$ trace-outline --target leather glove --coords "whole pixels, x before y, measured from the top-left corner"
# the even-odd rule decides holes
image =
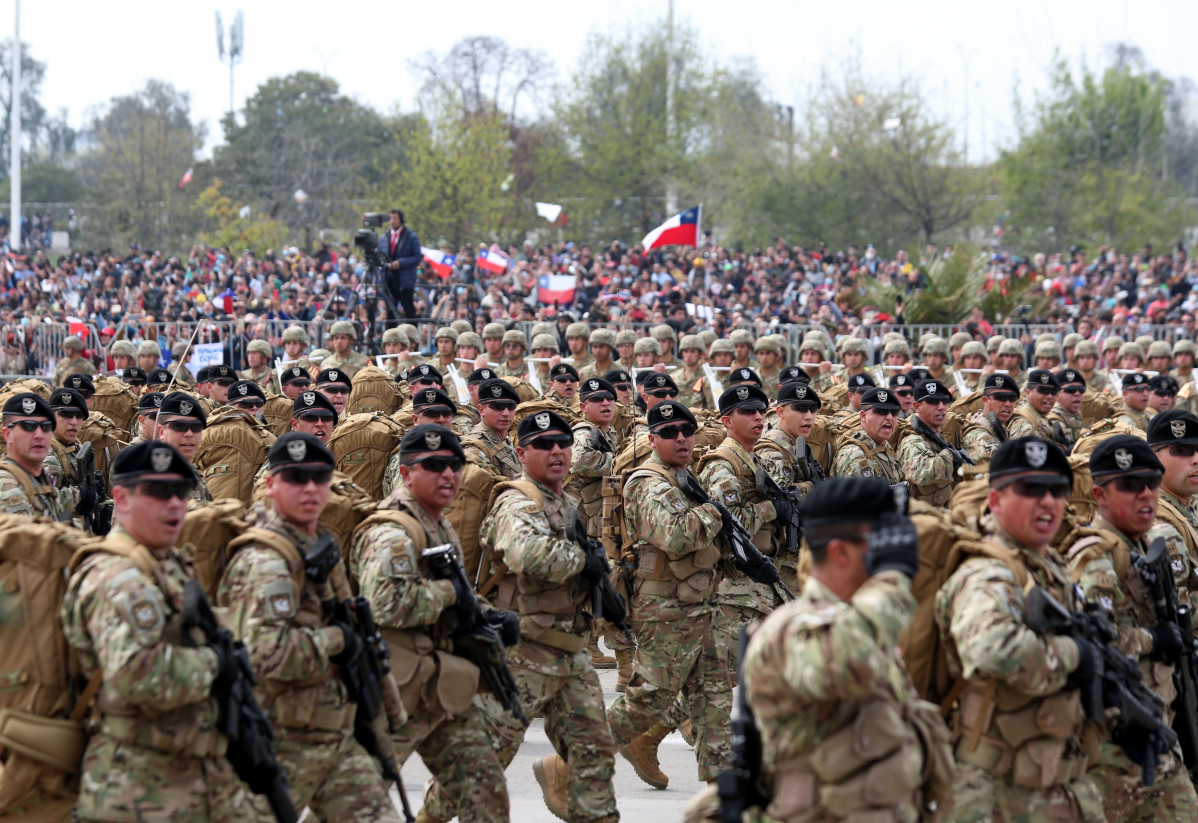
[[[111,529],[113,513],[113,507],[110,501],[101,505],[94,518],[94,534],[101,536],[107,535]]]
[[[1074,689],[1088,688],[1095,676],[1096,668],[1096,652],[1092,644],[1085,640],[1074,637],[1073,640],[1079,650],[1079,660],[1077,668],[1069,674],[1066,683],[1067,687]]]
[[[232,657],[224,645],[217,643],[209,643],[208,648],[212,650],[218,659],[218,671],[211,688],[211,695],[220,695],[227,694],[232,685],[233,679],[233,662]]]
[[[775,512],[775,521],[780,522],[785,522],[789,520],[793,513],[793,506],[789,500],[785,498],[776,498],[771,501]]]
[[[99,500],[97,493],[87,488],[79,487],[79,502],[76,507],[76,512],[85,515],[92,513],[95,509]]]
[[[914,525],[907,517],[894,513],[887,513],[875,520],[871,531],[867,537],[867,549],[864,560],[866,570],[871,576],[887,570],[896,570],[910,578],[914,577],[919,567],[918,535]]]
[[[458,574],[451,578],[456,596],[456,602],[453,607],[458,619],[457,634],[466,634],[473,630],[478,610],[477,597],[467,581]]]
[[[1184,641],[1181,630],[1175,623],[1164,621],[1155,625],[1151,630],[1153,638],[1153,645],[1150,657],[1154,660],[1172,664],[1177,662],[1184,647]]]
[[[597,427],[592,432],[587,444],[596,451],[609,454],[613,452],[613,448],[606,438],[605,438]]]
[[[519,616],[514,612],[499,610],[491,610],[486,617],[488,623],[497,630],[502,644],[506,649],[519,643],[521,637],[520,622]]]
[[[342,630],[344,643],[342,651],[329,657],[332,663],[339,665],[353,662],[361,653],[363,649],[363,644],[350,624],[334,621],[330,624]]]
[[[593,552],[584,552],[584,556],[585,560],[583,569],[581,573],[585,580],[592,586],[600,583],[602,579],[607,578],[610,572],[610,567],[605,556],[598,551]]]

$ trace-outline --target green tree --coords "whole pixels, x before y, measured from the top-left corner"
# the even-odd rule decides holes
[[[224,248],[236,253],[248,248],[261,255],[268,249],[281,247],[287,239],[288,227],[279,221],[257,215],[252,212],[244,213],[245,204],[239,204],[222,192],[223,182],[218,178],[197,197],[196,204],[203,214],[205,219],[201,241],[216,248]]]
[[[27,203],[74,203],[84,195],[83,185],[76,171],[45,161],[23,165],[21,187],[23,201]],[[0,203],[6,203],[10,195],[11,187],[11,178],[6,178],[0,184]]]

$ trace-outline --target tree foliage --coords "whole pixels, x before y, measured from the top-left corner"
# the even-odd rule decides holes
[[[198,196],[196,203],[204,218],[202,242],[217,248],[224,248],[236,253],[247,248],[261,255],[268,249],[282,247],[288,236],[288,227],[280,221],[254,214],[251,207],[236,202],[222,191],[223,183],[218,177]]]
[[[489,36],[472,36],[459,40],[444,57],[430,50],[410,63],[413,69],[422,79],[422,96],[426,101],[452,99],[458,103],[463,117],[479,114],[505,117],[511,123],[516,122],[521,101],[524,97],[536,103],[552,79],[553,63],[542,50],[516,49],[501,39]]]

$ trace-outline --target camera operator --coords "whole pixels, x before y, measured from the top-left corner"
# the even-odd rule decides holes
[[[417,268],[422,258],[420,240],[411,230],[406,228],[404,214],[401,209],[395,208],[390,210],[390,230],[379,239],[378,252],[388,260],[385,274],[388,287],[403,311],[406,318],[411,319],[417,316],[413,298],[417,280]]]

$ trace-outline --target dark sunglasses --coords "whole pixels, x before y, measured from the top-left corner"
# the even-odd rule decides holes
[[[668,440],[675,440],[680,434],[684,437],[691,437],[695,435],[697,431],[697,427],[692,424],[677,424],[660,427],[652,432],[655,436]]]
[[[999,393],[993,393],[987,396],[998,402],[1018,402],[1018,395],[1014,393],[1009,393],[1001,392]]]
[[[326,385],[318,387],[318,390],[325,394],[349,395],[351,391],[350,387],[339,384],[326,384]]]
[[[1104,485],[1113,485],[1120,493],[1135,494],[1141,494],[1145,489],[1158,490],[1162,484],[1162,476],[1127,476],[1117,478]]]
[[[57,417],[65,419],[85,419],[87,414],[77,409],[56,409],[55,413]]]
[[[328,411],[321,410],[317,411],[308,411],[302,412],[296,415],[297,419],[304,422],[331,421],[334,419],[334,414]]]
[[[576,383],[580,381],[577,378],[567,375],[562,376],[554,377],[551,382],[555,382]]]
[[[1174,444],[1169,446],[1169,454],[1174,457],[1183,458],[1192,458],[1198,449],[1195,445],[1187,444]]]
[[[1016,480],[1009,486],[1015,494],[1022,497],[1034,499],[1040,499],[1046,494],[1050,494],[1057,499],[1066,498],[1071,488],[1068,483],[1049,483],[1020,480]]]
[[[913,390],[903,390],[901,391],[894,391],[893,393],[898,397],[904,397],[904,398],[913,396]]]
[[[303,388],[309,387],[311,384],[311,380],[301,378],[287,381],[284,385],[289,386],[293,386]]]
[[[1146,392],[1150,389],[1147,385],[1138,385],[1134,386],[1125,386],[1122,391]]]
[[[899,410],[876,408],[871,408],[869,411],[880,416],[898,416]]]
[[[517,404],[509,400],[504,401],[491,401],[483,403],[482,405],[498,410],[513,410]]]
[[[331,482],[333,468],[319,469],[295,468],[284,468],[274,474],[287,485],[304,486],[311,482],[320,485]]]
[[[157,481],[137,484],[136,488],[138,493],[164,502],[176,497],[185,501],[191,497],[195,490],[195,484],[189,481],[181,480],[177,481]]]
[[[262,409],[265,405],[263,401],[256,399],[247,399],[234,401],[233,404],[239,408],[249,411]]]
[[[1060,388],[1046,387],[1037,387],[1033,390],[1040,394],[1054,396],[1058,395],[1060,392]]]
[[[1173,392],[1165,391],[1153,390],[1153,395],[1160,397],[1174,397],[1176,396]]]
[[[678,394],[677,390],[667,389],[662,390],[648,391],[642,392],[648,396],[660,399],[665,398],[667,399],[676,397]]]
[[[205,428],[204,423],[197,421],[186,421],[178,420],[161,423],[161,425],[171,431],[182,434],[187,432],[196,433],[202,432]]]
[[[573,442],[573,436],[569,434],[556,434],[554,435],[543,435],[533,439],[525,444],[526,447],[542,451],[551,451],[555,446],[563,449],[570,448]]]
[[[920,401],[921,402],[926,404],[935,406],[948,405],[950,401],[944,398],[928,397]]]
[[[1083,394],[1085,390],[1084,388],[1075,386],[1068,386],[1060,390],[1066,394],[1075,395]]]
[[[31,433],[40,429],[43,432],[51,432],[55,426],[54,422],[48,421],[19,420],[9,424],[7,428],[17,427],[23,431]]]
[[[428,471],[437,474],[443,473],[447,468],[456,473],[462,470],[465,462],[460,458],[456,457],[438,456],[434,456],[411,461],[408,465],[419,466]]]

